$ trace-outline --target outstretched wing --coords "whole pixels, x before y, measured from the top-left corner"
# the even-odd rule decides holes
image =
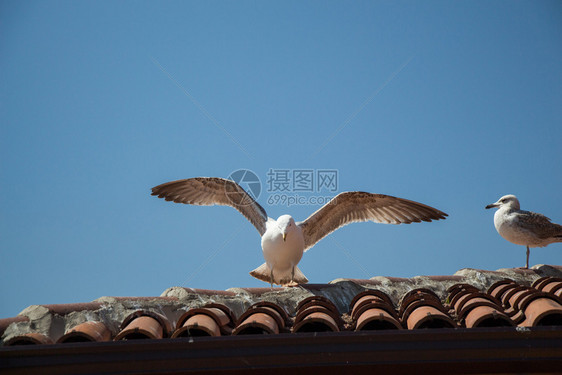
[[[151,194],[172,202],[196,205],[221,205],[230,206],[236,209],[250,221],[262,236],[266,229],[267,214],[265,210],[239,185],[235,182],[227,179],[212,177],[198,177],[164,183],[153,188]]]
[[[429,206],[413,201],[381,194],[373,194],[365,192],[345,192],[339,194],[305,220],[297,224],[303,229],[305,240],[305,251],[311,247],[320,240],[337,229],[352,222],[371,221],[379,223],[398,224],[445,219],[447,214]]]

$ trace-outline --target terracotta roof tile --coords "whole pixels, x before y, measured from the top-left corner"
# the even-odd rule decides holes
[[[90,302],[86,303],[77,303],[63,304],[59,304],[41,305],[46,308],[53,314],[62,315],[66,315],[71,313],[76,312],[87,310],[98,310],[101,306],[101,304],[96,302]]]
[[[505,269],[495,271],[463,269],[450,276],[420,276],[409,278],[375,277],[371,279],[337,279],[328,284],[310,284],[292,288],[234,288],[224,291],[173,287],[154,297],[102,297],[92,302],[67,304],[30,306],[15,317],[0,320],[3,346],[33,345],[87,341],[98,342],[114,340],[157,339],[170,339],[189,336],[214,336],[217,340],[222,336],[259,334],[297,334],[303,332],[385,330],[413,330],[432,328],[525,327],[545,325],[562,326],[562,267],[541,265],[529,270]]]
[[[366,330],[375,330],[398,329],[402,329],[399,319],[391,299],[385,293],[378,290],[367,290],[356,295],[350,305],[352,322],[354,322],[355,331]]]
[[[174,287],[170,288],[163,293],[161,297],[172,297],[179,298],[176,296],[171,296],[169,295],[175,292],[182,291],[185,293],[179,295],[182,296],[186,294],[190,295],[190,294],[210,296],[218,295],[223,296],[235,296],[236,294],[235,292],[229,291],[210,290],[204,289],[200,289],[181,287]]]
[[[62,337],[57,340],[57,343],[84,342],[95,342],[110,341],[111,337],[111,332],[102,322],[96,321],[87,321],[76,326],[71,329],[65,333]]]
[[[239,319],[233,332],[234,335],[259,334],[277,334],[284,331],[286,332],[284,319],[277,309],[258,305],[254,305],[249,308]]]
[[[138,310],[126,317],[121,325],[121,330],[114,340],[116,341],[120,340],[143,339],[149,338],[152,339],[159,339],[170,336],[172,328],[170,323],[166,317],[156,312],[145,310]]]
[[[53,340],[46,335],[40,333],[32,332],[28,332],[20,335],[14,336],[5,342],[4,345],[8,346],[25,345],[53,344]]]
[[[178,320],[176,324],[176,329],[171,337],[202,336],[214,336],[227,335],[231,333],[234,326],[235,319],[233,313],[227,306],[221,304],[211,303],[201,308],[193,308],[186,311]]]
[[[293,332],[320,332],[331,331],[335,332],[339,331],[343,328],[344,322],[336,306],[327,298],[323,296],[318,295],[309,297],[299,302],[297,306],[297,314],[295,318],[295,323],[293,328]]]

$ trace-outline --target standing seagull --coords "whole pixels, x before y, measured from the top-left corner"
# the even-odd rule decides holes
[[[397,224],[445,219],[446,214],[436,209],[423,204],[408,200],[380,194],[372,194],[364,192],[345,192],[338,195],[302,222],[297,222],[289,215],[282,215],[276,220],[268,217],[265,210],[240,186],[236,182],[226,179],[210,177],[198,177],[165,183],[152,188],[152,194],[168,201],[197,205],[224,205],[233,207],[245,216],[256,228],[261,236],[261,242],[265,263],[249,273],[254,277],[272,284],[291,286],[309,282],[297,266],[304,252],[330,233],[349,223],[369,220],[380,223]]]
[[[541,214],[527,211],[520,210],[520,204],[515,195],[505,195],[499,199],[496,203],[490,204],[484,208],[489,209],[495,207],[499,207],[494,216],[494,224],[497,231],[503,238],[515,244],[526,246],[527,250],[526,255],[526,263],[525,268],[529,267],[529,260],[530,248],[539,247],[544,247],[552,243],[558,242],[562,242],[562,226],[551,222],[549,218]]]

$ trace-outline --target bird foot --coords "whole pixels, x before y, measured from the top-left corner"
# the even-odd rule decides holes
[[[300,285],[297,282],[293,281],[286,284],[283,284],[284,287],[296,287]]]

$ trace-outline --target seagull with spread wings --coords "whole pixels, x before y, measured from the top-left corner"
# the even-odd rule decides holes
[[[447,214],[429,206],[416,202],[391,196],[357,191],[340,193],[326,204],[302,222],[297,222],[289,215],[282,215],[276,220],[268,217],[265,210],[239,185],[231,180],[213,177],[198,177],[164,183],[152,188],[152,194],[168,201],[196,205],[222,205],[234,207],[253,224],[260,234],[263,253],[266,262],[249,273],[254,277],[268,283],[291,286],[309,282],[297,266],[304,252],[330,233],[343,226],[353,222],[371,221],[379,223],[398,224],[445,219]]]

